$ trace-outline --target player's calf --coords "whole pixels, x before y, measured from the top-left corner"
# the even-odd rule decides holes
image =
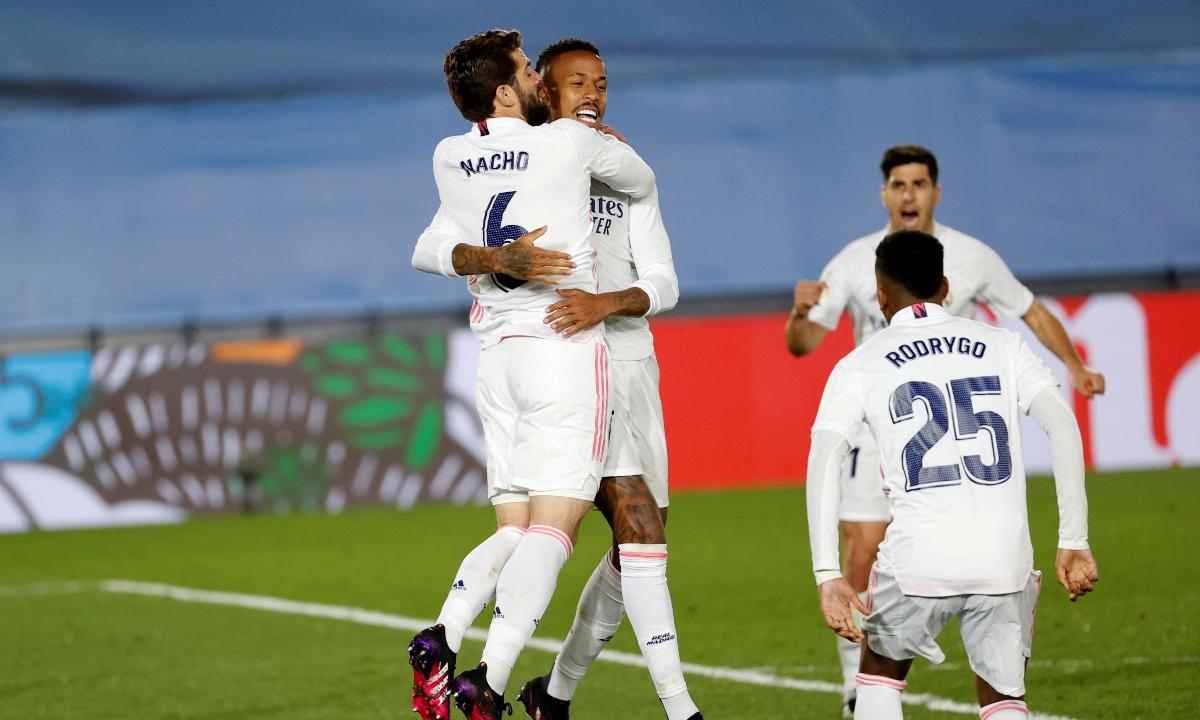
[[[612,529],[615,544],[633,543],[638,544],[666,544],[663,512],[658,507],[657,502],[644,480],[639,476],[603,477],[595,501],[596,507],[600,510]]]

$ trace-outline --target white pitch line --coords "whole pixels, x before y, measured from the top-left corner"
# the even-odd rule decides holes
[[[431,625],[432,621],[359,608],[298,601],[268,596],[202,590],[173,585],[124,580],[105,580],[95,583],[74,582],[44,583],[19,587],[0,587],[0,597],[76,593],[91,589],[103,592],[165,598],[177,601],[237,607],[262,611],[344,621],[362,625],[417,632]],[[754,669],[743,669],[683,663],[683,669],[686,674],[753,685],[841,695],[843,687],[835,683],[784,677]],[[932,695],[915,693],[902,695],[903,703],[945,712],[974,716],[978,714],[978,705],[958,702]],[[599,660],[615,664],[641,668],[647,668],[641,655],[605,649],[599,656]],[[532,638],[526,646],[555,654],[561,649],[562,641],[548,638]],[[483,629],[471,628],[466,633],[467,638],[483,642],[488,635]],[[1030,720],[1073,720],[1071,717],[1034,713]]]

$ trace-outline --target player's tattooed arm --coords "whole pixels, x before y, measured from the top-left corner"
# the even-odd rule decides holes
[[[542,249],[533,244],[547,231],[545,226],[523,235],[515,241],[498,248],[484,247],[463,243],[456,245],[452,252],[452,260],[455,272],[460,275],[500,273],[522,280],[535,281],[557,284],[556,276],[568,275],[575,264],[567,253]]]
[[[596,294],[576,289],[558,290],[557,294],[562,298],[549,306],[544,321],[565,337],[569,337],[581,331],[594,326],[613,316],[641,317],[650,310],[650,298],[645,291],[637,287],[632,287],[622,291]]]

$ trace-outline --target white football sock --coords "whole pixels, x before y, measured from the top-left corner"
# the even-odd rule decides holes
[[[1024,701],[1012,699],[1006,699],[981,708],[979,713],[981,720],[1027,720],[1030,714]]]
[[[612,564],[609,551],[605,553],[582,591],[571,629],[555,661],[547,688],[550,696],[563,700],[570,700],[588,668],[619,628],[625,613],[622,599],[621,574]]]
[[[496,588],[496,601],[492,620],[482,658],[487,665],[487,682],[494,691],[503,694],[517,658],[532,635],[553,594],[559,573],[571,553],[572,543],[565,533],[551,526],[535,525],[530,527],[500,574]]]
[[[525,528],[513,525],[505,525],[469,553],[463,560],[456,574],[453,584],[436,622],[445,626],[448,645],[457,654],[460,650],[464,634],[492,597],[501,571],[526,532]]]
[[[907,682],[883,676],[860,673],[856,677],[856,701],[854,717],[859,720],[902,720],[903,716],[901,700],[901,692],[906,688]]]
[[[672,606],[667,580],[667,546],[663,544],[619,544],[623,597],[626,611],[659,696],[662,701],[669,720],[685,720],[699,711],[689,695],[682,671]]]

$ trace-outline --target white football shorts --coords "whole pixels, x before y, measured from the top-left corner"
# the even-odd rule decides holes
[[[999,595],[959,595],[944,597],[925,597],[904,595],[893,575],[875,565],[872,570],[868,591],[868,608],[872,611],[863,624],[871,649],[877,654],[896,660],[905,660],[920,656],[937,665],[946,659],[935,639],[953,617],[959,618],[962,637],[972,670],[1001,694],[1012,697],[1023,697],[1026,659],[1030,657],[1036,607],[1041,585],[1041,572],[1032,572],[1024,589],[1019,592]]]
[[[660,508],[668,506],[667,453],[664,419],[659,389],[659,369],[654,354],[640,360],[611,360],[612,399],[613,415],[608,456],[603,469],[603,477],[642,476]]]
[[[843,464],[841,476],[841,502],[839,508],[839,520],[849,522],[891,522],[890,502],[883,490],[884,482],[880,453],[868,426],[864,422],[857,434],[858,443],[851,450]]]
[[[480,352],[477,375],[476,402],[485,437],[489,497],[494,505],[527,500],[528,496],[549,495],[592,501],[597,493],[609,437],[609,371],[608,350],[605,344],[529,337],[510,337]]]

